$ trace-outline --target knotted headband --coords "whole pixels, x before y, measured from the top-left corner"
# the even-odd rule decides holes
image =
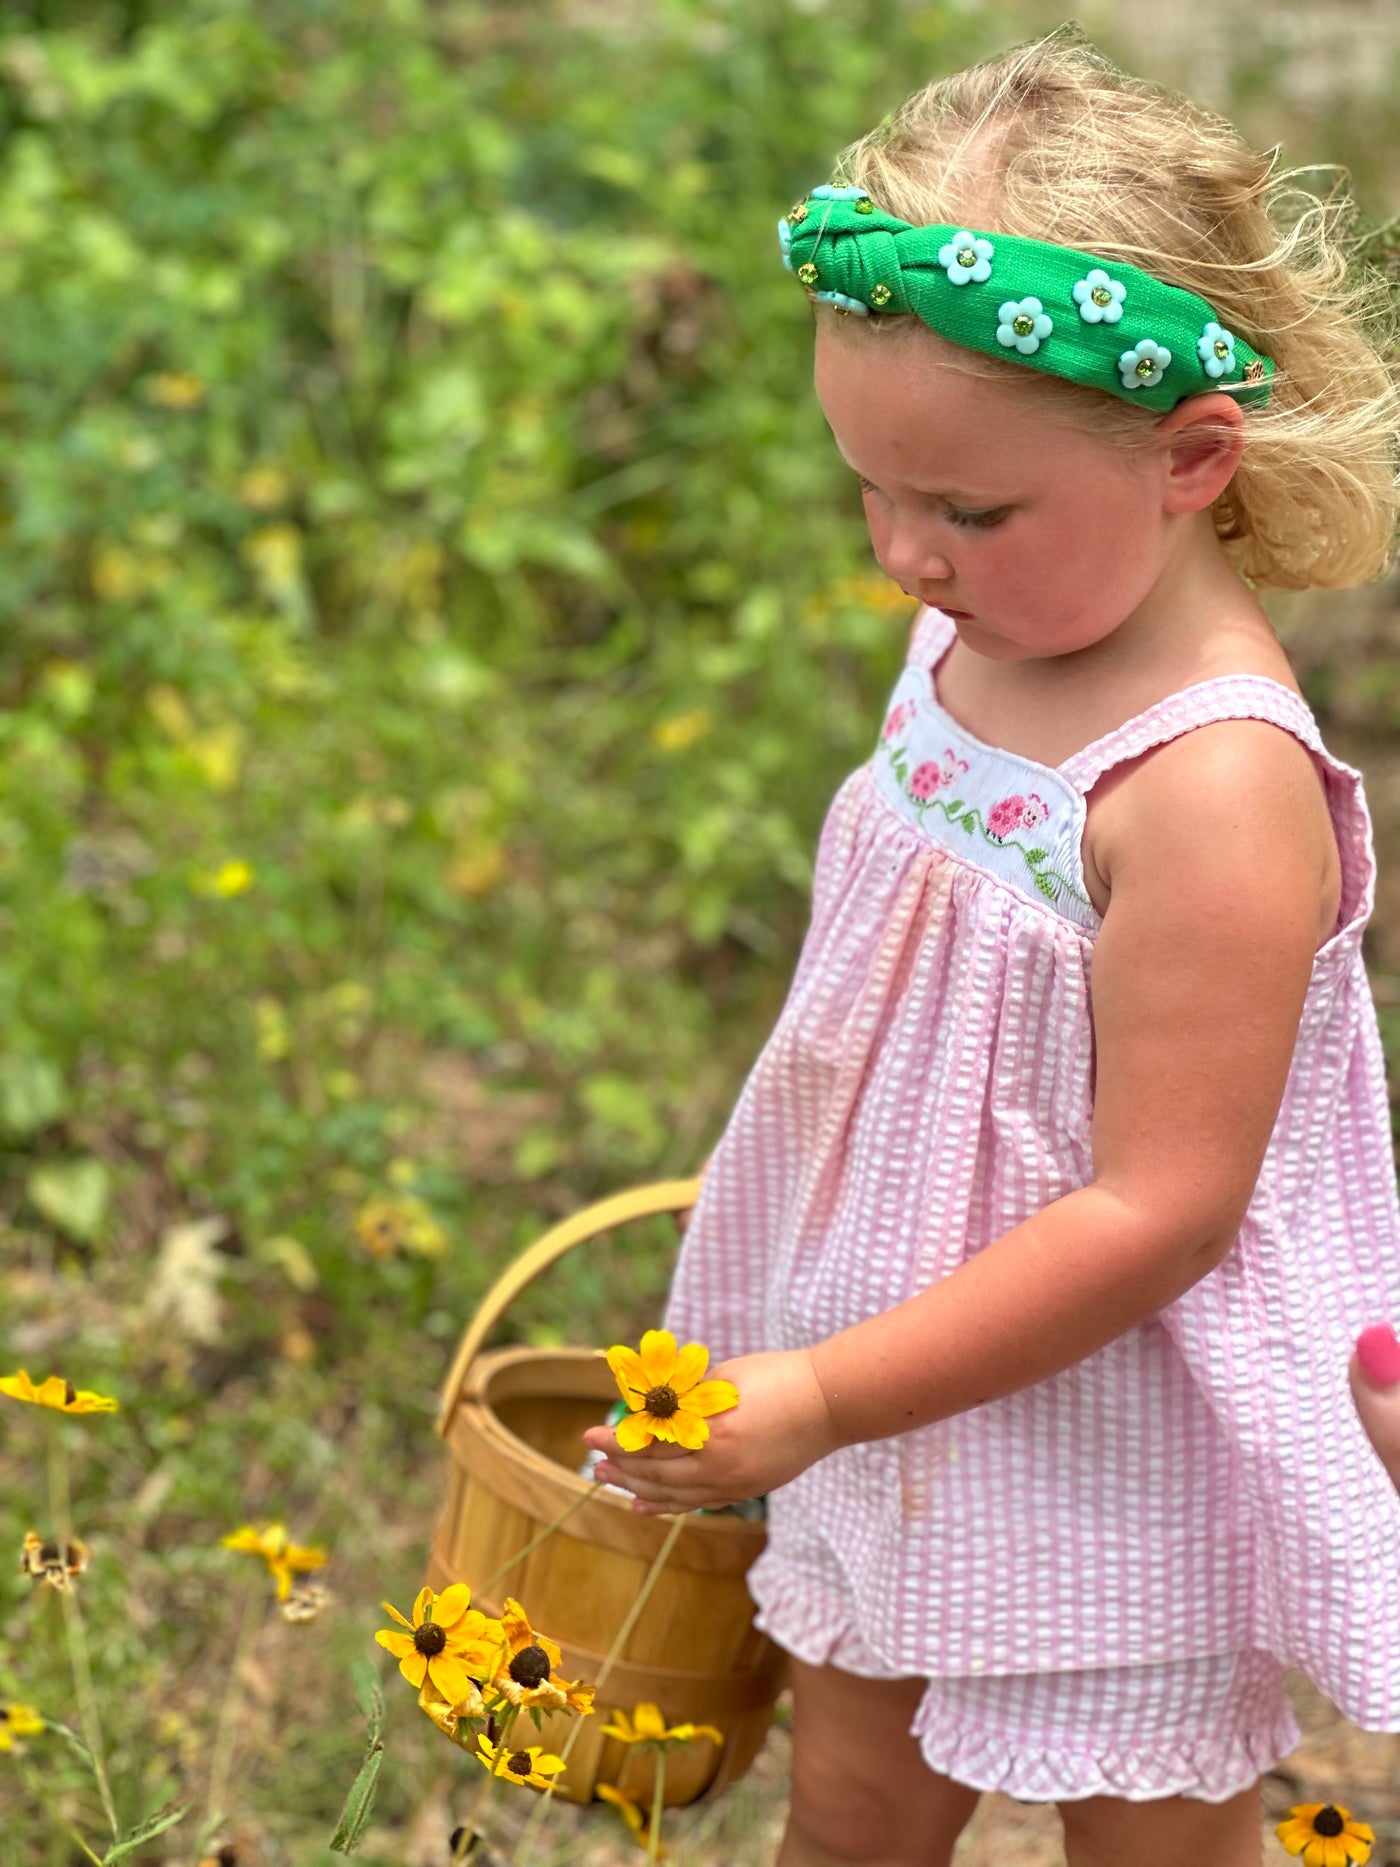
[[[1274,363],[1220,323],[1206,300],[1130,266],[1038,240],[944,226],[913,226],[880,211],[861,188],[820,186],[778,223],[783,260],[814,297],[847,314],[913,313],[939,335],[964,346],[1091,386],[1162,412],[1190,396],[1239,384],[1238,402],[1267,402]]]

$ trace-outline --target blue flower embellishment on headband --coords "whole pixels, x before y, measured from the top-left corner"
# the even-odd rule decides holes
[[[984,238],[974,236],[969,230],[958,230],[951,241],[941,246],[938,255],[938,264],[943,267],[950,282],[957,286],[983,282],[990,276],[995,248],[992,242]]]
[[[1081,319],[1090,324],[1117,323],[1123,315],[1123,303],[1126,297],[1126,286],[1111,278],[1102,268],[1092,268],[1084,278],[1073,285],[1072,294],[1078,307]]]
[[[1120,354],[1118,367],[1123,389],[1134,390],[1153,387],[1160,382],[1172,359],[1172,351],[1149,338],[1144,338],[1132,349]]]
[[[1234,335],[1213,320],[1205,325],[1203,333],[1197,344],[1197,353],[1208,376],[1217,379],[1233,373],[1236,367],[1234,352]]]
[[[1037,296],[1028,296],[1018,301],[1008,301],[999,308],[996,334],[998,342],[1005,347],[1014,347],[1023,355],[1033,354],[1053,331],[1053,321],[1044,311],[1041,301]]]

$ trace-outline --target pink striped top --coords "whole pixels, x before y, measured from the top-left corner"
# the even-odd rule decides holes
[[[1375,884],[1369,822],[1359,775],[1326,753],[1307,705],[1285,686],[1255,675],[1216,679],[1179,692],[1053,769],[977,741],[939,707],[933,673],[954,633],[946,617],[922,614],[875,753],[839,789],[820,837],[811,923],[787,1001],[712,1158],[678,1263],[665,1326],[723,1357],[810,1344],[909,1298],[1039,1208],[1090,1181],[1093,1068],[1090,969],[1098,924],[1079,858],[1088,791],[1109,768],[1212,720],[1258,717],[1307,745],[1324,777],[1344,875],[1338,927],[1317,953],[1284,1102],[1238,1242],[1224,1262],[1170,1307],[1057,1377],[904,1436],[841,1449],[777,1494],[774,1534],[790,1509],[823,1526],[846,1571],[863,1638],[886,1663],[914,1675],[1029,1672],[1145,1664],[1261,1646],[1302,1671],[1351,1719],[1370,1728],[1400,1729],[1400,1505],[1355,1420],[1345,1377],[1353,1337],[1369,1320],[1400,1315],[1400,1223],[1381,1050],[1360,944]]]

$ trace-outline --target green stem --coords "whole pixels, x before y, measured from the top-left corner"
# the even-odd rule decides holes
[[[596,1488],[595,1484],[583,1492],[568,1505],[563,1512],[536,1534],[526,1545],[499,1567],[486,1581],[472,1592],[491,1599],[491,1591],[502,1578],[532,1553],[594,1496]]]
[[[597,1690],[601,1690],[635,1625],[686,1522],[686,1512],[674,1517],[667,1535],[653,1561],[640,1589],[605,1658],[594,1683]],[[530,1867],[527,1846],[546,1813],[561,1773],[551,1778],[525,1825],[512,1861],[512,1867]],[[575,1722],[560,1754],[562,1761],[566,1764],[582,1728],[581,1716]]]
[[[651,1829],[648,1839],[648,1867],[654,1867],[660,1859],[662,1816],[663,1812],[665,1765],[666,1761],[666,1746],[662,1744],[657,1747],[655,1782],[651,1821]]]
[[[83,1732],[102,1804],[114,1841],[121,1832],[106,1768],[103,1738],[83,1618],[76,1590],[71,1584],[61,1591],[66,1638]],[[62,1421],[48,1422],[48,1484],[50,1515],[61,1546],[70,1543],[73,1537],[67,1451]]]
[[[96,1854],[78,1830],[47,1794],[41,1781],[26,1764],[21,1764],[21,1771],[29,1790],[57,1824],[96,1867],[102,1867],[101,1857]]]
[[[243,1701],[246,1671],[263,1624],[262,1579],[245,1580],[237,1640],[221,1706],[209,1779],[207,1822],[211,1831],[225,1816],[224,1802],[237,1738],[237,1724]],[[260,1611],[253,1612],[255,1599]]]

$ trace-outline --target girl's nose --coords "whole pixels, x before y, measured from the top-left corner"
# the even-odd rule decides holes
[[[952,563],[918,525],[892,526],[885,538],[877,541],[877,555],[882,567],[889,576],[911,594],[915,594],[921,584],[947,584],[953,580]]]

